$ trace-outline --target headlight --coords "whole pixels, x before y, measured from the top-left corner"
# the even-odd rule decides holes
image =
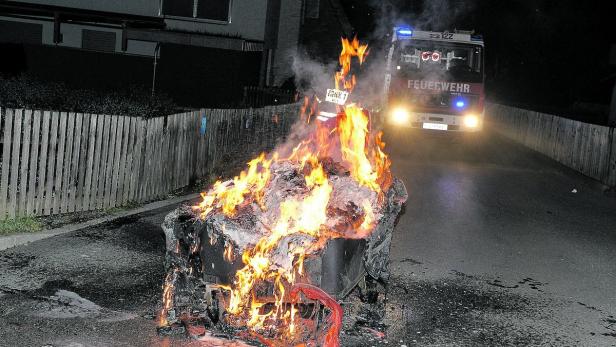
[[[479,120],[477,116],[473,115],[466,115],[463,120],[464,126],[470,128],[476,128],[479,124]]]
[[[405,124],[409,122],[410,118],[410,114],[408,110],[404,108],[400,107],[399,108],[395,108],[391,113],[391,118],[394,123],[399,124]]]

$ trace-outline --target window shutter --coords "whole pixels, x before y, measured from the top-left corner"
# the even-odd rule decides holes
[[[0,42],[2,42],[32,44],[42,44],[42,25],[40,24],[15,22],[11,21],[0,21]]]

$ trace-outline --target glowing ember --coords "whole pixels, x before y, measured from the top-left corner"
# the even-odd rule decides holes
[[[226,323],[233,327],[247,327],[249,336],[271,346],[294,345],[307,345],[337,346],[342,314],[341,309],[337,302],[321,289],[305,284],[311,280],[305,272],[305,260],[325,248],[328,242],[334,238],[361,239],[369,237],[382,217],[383,199],[392,182],[389,159],[384,152],[380,134],[370,134],[370,116],[358,105],[352,104],[342,108],[334,129],[319,124],[314,125],[308,117],[303,118],[313,129],[312,133],[297,145],[289,155],[274,153],[269,156],[262,154],[248,163],[248,168],[230,181],[216,183],[208,192],[202,193],[202,202],[193,208],[201,220],[213,223],[208,228],[219,225],[222,235],[235,231],[234,244],[227,240],[219,246],[213,233],[209,233],[208,247],[223,247],[224,260],[229,264],[236,264],[235,250],[241,251],[241,263],[229,285],[216,284],[216,288],[221,291]],[[362,64],[367,53],[367,45],[361,45],[357,39],[350,41],[343,39],[340,60],[341,69],[335,76],[336,87],[352,91],[355,85],[355,77],[350,75],[351,59],[356,57]],[[318,329],[302,316],[301,309],[310,301],[321,303],[328,313],[325,323],[329,328],[317,337],[308,337]],[[172,293],[179,274],[174,270],[167,275],[163,295],[163,309],[160,325],[168,324],[166,316],[173,304]],[[242,218],[255,221],[251,235],[240,235],[229,226]],[[312,113],[316,105],[307,99],[302,107],[302,115]],[[200,243],[195,241],[190,254],[199,254]],[[205,264],[192,264],[193,268],[202,269]]]
[[[159,315],[159,326],[164,326],[168,324],[167,317],[169,312],[173,305],[172,297],[174,288],[174,284],[177,279],[178,273],[177,269],[175,269],[168,273],[165,279],[163,290],[163,307]]]

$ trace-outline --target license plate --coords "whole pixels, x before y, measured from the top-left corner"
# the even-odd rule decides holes
[[[448,128],[447,124],[429,123],[423,123],[423,127],[424,129],[439,130],[447,130]]]
[[[335,103],[339,105],[344,105],[348,99],[349,93],[345,91],[334,89],[328,89],[327,92],[326,97],[326,101],[329,102]]]

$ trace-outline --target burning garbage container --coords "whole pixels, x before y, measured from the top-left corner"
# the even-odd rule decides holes
[[[198,206],[180,208],[167,216],[163,225],[166,237],[167,254],[166,259],[167,274],[163,294],[163,307],[159,321],[162,331],[183,325],[189,331],[216,331],[272,345],[294,345],[337,346],[342,310],[336,300],[343,298],[366,277],[381,281],[388,280],[387,266],[392,235],[396,220],[408,196],[403,182],[391,176],[389,159],[384,152],[380,134],[374,134],[369,131],[367,114],[358,106],[346,105],[334,128],[325,128],[317,123],[309,136],[296,144],[290,153],[263,154],[249,162],[247,169],[231,180],[215,183],[213,187],[202,195],[202,202]],[[366,50],[355,43],[349,45],[357,54]]]

